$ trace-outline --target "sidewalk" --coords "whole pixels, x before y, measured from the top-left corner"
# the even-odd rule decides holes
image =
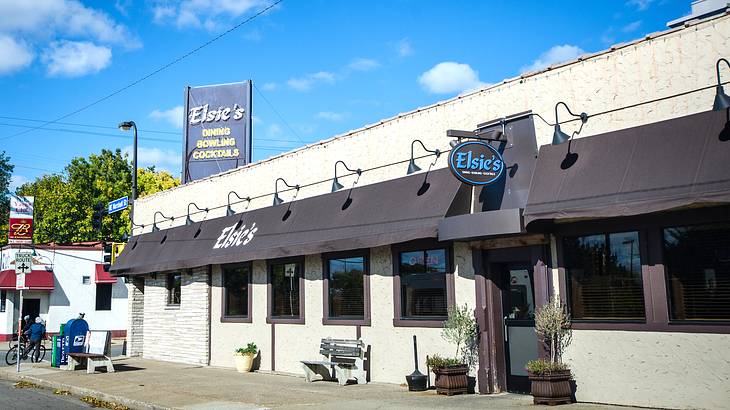
[[[22,378],[47,387],[68,389],[74,396],[93,395],[104,400],[117,402],[138,409],[211,409],[300,408],[304,406],[320,409],[351,408],[356,409],[469,408],[516,409],[539,409],[544,407],[533,406],[531,396],[507,394],[493,395],[465,395],[448,397],[436,395],[435,391],[409,393],[406,388],[390,384],[371,383],[366,385],[349,385],[341,388],[337,383],[325,382],[306,383],[303,378],[261,373],[238,374],[235,370],[177,364],[134,358],[121,358],[114,360],[116,373],[87,375],[83,370],[70,372],[49,368],[47,364],[32,365],[25,363],[19,374],[12,368],[0,368],[0,378],[15,380]],[[616,407],[587,404],[574,404],[563,408],[572,410],[587,409],[608,409]]]

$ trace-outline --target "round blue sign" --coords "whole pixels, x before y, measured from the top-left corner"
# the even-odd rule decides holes
[[[465,183],[472,185],[488,185],[498,180],[504,172],[505,167],[503,158],[497,150],[487,143],[482,141],[468,141],[457,145],[452,150],[449,157],[449,166],[453,174],[460,180]]]

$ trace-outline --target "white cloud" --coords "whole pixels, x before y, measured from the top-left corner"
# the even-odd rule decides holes
[[[370,71],[379,67],[380,67],[380,63],[373,59],[359,58],[354,60],[348,64],[348,68],[357,71]]]
[[[267,82],[262,85],[262,89],[266,91],[275,91],[277,88],[278,90],[278,84],[273,82]]]
[[[574,59],[583,54],[585,54],[585,51],[578,47],[573,45],[566,44],[564,45],[560,45],[554,46],[547,51],[543,53],[529,65],[523,66],[519,71],[523,73],[542,69],[554,64]]]
[[[340,113],[328,111],[323,111],[316,114],[316,118],[334,122],[338,122],[343,120],[346,116],[346,114],[344,113]]]
[[[152,7],[154,21],[159,24],[175,24],[179,29],[190,28],[204,28],[211,31],[221,31],[229,28],[231,21],[241,16],[246,12],[268,6],[268,2],[264,0],[184,0],[177,3],[172,3],[166,0],[157,0]]]
[[[160,120],[164,121],[173,126],[177,128],[183,128],[184,106],[176,106],[172,108],[167,110],[162,110],[156,109],[152,111],[149,115],[149,117],[156,120]]]
[[[13,174],[10,179],[9,186],[8,184],[8,189],[11,193],[15,191],[17,188],[26,183],[31,181],[29,179],[21,175],[15,174]]]
[[[624,33],[628,33],[636,31],[641,26],[642,22],[643,21],[639,20],[627,24],[621,29]]]
[[[330,84],[334,83],[335,79],[334,74],[326,71],[320,71],[316,73],[309,74],[303,77],[291,78],[287,81],[287,85],[293,89],[297,91],[307,91],[311,89],[315,84],[322,83],[326,83]]]
[[[270,125],[267,129],[267,136],[270,137],[277,137],[282,135],[283,131],[279,125],[275,123]]]
[[[262,40],[263,36],[259,30],[252,30],[252,31],[245,33],[243,36],[244,39],[254,42],[258,42]]]
[[[400,57],[405,57],[413,54],[414,51],[410,42],[408,39],[400,39],[395,45],[396,51]]]
[[[0,75],[12,73],[26,67],[32,62],[34,55],[32,51],[25,42],[17,40],[9,36],[0,34]]]
[[[47,72],[49,76],[76,77],[92,73],[96,73],[105,68],[111,63],[112,52],[108,47],[102,46],[98,46],[90,42],[79,42],[63,40],[51,43],[47,49],[43,53],[42,60],[47,66]]]
[[[417,80],[426,91],[437,94],[450,93],[456,93],[474,89],[484,85],[479,79],[478,72],[472,69],[468,64],[464,64],[453,62],[441,62],[422,74]]]
[[[263,122],[263,120],[259,117],[255,115],[252,115],[252,123],[255,124],[262,124]]]
[[[655,0],[628,0],[627,3],[630,6],[636,7],[636,9],[642,11],[648,9],[653,2]]]
[[[138,147],[137,155],[139,168],[146,168],[153,165],[158,171],[162,169],[166,170],[173,169],[180,169],[182,158],[181,152],[178,150]],[[131,159],[132,157],[132,146],[125,146],[122,151]]]

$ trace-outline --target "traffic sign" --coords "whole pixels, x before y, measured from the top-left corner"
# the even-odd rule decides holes
[[[107,213],[110,214],[123,210],[127,208],[129,204],[128,196],[124,196],[126,197],[119,198],[108,203],[108,208]]]
[[[15,255],[15,270],[16,274],[26,274],[31,272],[32,268],[32,253],[26,252],[17,252]]]

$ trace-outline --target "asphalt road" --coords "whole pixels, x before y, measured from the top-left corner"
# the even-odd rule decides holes
[[[8,342],[0,342],[0,361],[0,367],[6,367],[7,365],[5,360],[6,354],[8,350]],[[122,356],[122,344],[112,344],[111,351],[111,356],[113,357]],[[50,364],[51,354],[51,343],[46,341],[45,345],[47,349],[44,361]],[[28,360],[22,363],[30,363],[30,361]],[[4,409],[5,407],[0,406],[0,409]]]
[[[90,407],[75,397],[59,395],[54,395],[52,390],[43,388],[13,388],[13,382],[4,380],[0,380],[0,409],[13,409],[24,410],[51,409],[66,410],[89,409]]]

